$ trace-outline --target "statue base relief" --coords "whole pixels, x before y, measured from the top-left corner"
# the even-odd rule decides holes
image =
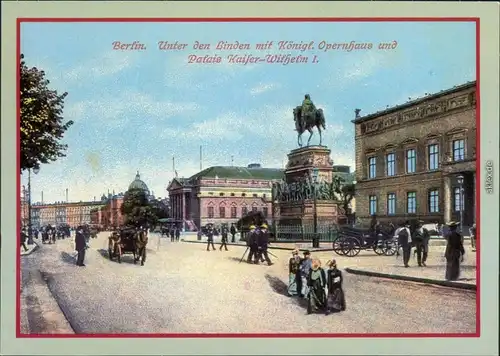
[[[330,156],[331,151],[327,146],[316,146],[300,147],[291,151],[288,155],[288,163],[285,170],[285,182],[290,185],[297,184],[304,184],[305,181],[312,181],[312,175],[315,168],[318,173],[317,182],[331,183],[333,178],[333,161]],[[302,200],[279,201],[279,223],[289,225],[312,225],[314,220],[314,199],[306,199]],[[337,222],[338,218],[338,202],[334,199],[330,199],[326,200],[318,198],[316,201],[316,212],[318,225],[330,225]]]
[[[279,220],[280,224],[295,225],[313,225],[314,221],[314,200],[306,200],[302,202],[298,201],[284,202],[280,202],[280,211]],[[318,225],[330,225],[337,222],[338,218],[338,205],[337,201],[321,200],[316,201],[316,212]]]
[[[330,157],[331,151],[327,146],[308,146],[292,150],[288,155],[288,163],[285,170],[285,179],[287,183],[290,183],[302,180],[311,176],[313,169],[318,169],[318,181],[332,182],[332,175],[333,161]]]

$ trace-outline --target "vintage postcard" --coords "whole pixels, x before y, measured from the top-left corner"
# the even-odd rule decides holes
[[[496,193],[494,170],[497,158],[482,144],[485,131],[483,97],[479,18],[328,18],[192,18],[17,18],[17,121],[15,125],[18,148],[16,241],[16,337],[74,338],[283,337],[445,337],[478,338],[482,336],[480,286],[484,284],[484,213],[480,202]]]

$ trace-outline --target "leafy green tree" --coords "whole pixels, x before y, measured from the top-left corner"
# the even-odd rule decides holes
[[[355,184],[349,183],[351,184],[346,184],[345,180],[341,177],[334,177],[335,189],[335,193],[340,197],[342,208],[345,214],[349,214],[349,206],[351,202],[355,195]]]
[[[155,200],[151,202],[151,206],[153,211],[157,217],[158,219],[169,218],[170,216],[169,212],[168,207],[165,203],[159,200]]]
[[[142,189],[130,189],[125,194],[123,203],[121,207],[121,212],[125,217],[125,224],[136,227],[145,226],[150,227],[155,226],[158,218],[152,206],[148,201],[146,194]]]
[[[29,69],[24,60],[24,55],[21,55],[20,68],[20,129],[21,171],[33,168],[39,168],[41,164],[45,164],[54,161],[65,156],[67,145],[60,143],[65,133],[73,123],[71,120],[64,123],[63,114],[64,104],[64,100],[68,93],[58,94],[56,90],[51,90],[48,86],[50,82],[45,77],[45,73],[35,67]]]

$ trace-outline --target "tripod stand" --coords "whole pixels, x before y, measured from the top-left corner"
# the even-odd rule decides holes
[[[245,256],[249,249],[249,246],[247,246],[246,250],[245,250],[243,255],[242,256],[241,260],[238,262],[241,263],[242,262]]]

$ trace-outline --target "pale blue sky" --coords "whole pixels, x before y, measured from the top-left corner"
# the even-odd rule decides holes
[[[143,179],[157,196],[166,196],[165,188],[172,177],[172,159],[174,155],[179,176],[187,177],[199,171],[199,146],[203,145],[203,168],[213,165],[230,165],[232,155],[236,166],[257,162],[266,167],[282,167],[287,153],[296,146],[292,108],[300,104],[305,93],[309,93],[317,106],[324,108],[327,124],[323,142],[332,149],[332,158],[336,164],[354,165],[353,116],[356,107],[365,115],[428,93],[436,92],[475,79],[475,23],[389,23],[52,23],[28,23],[21,26],[21,47],[29,66],[41,66],[55,89],[69,92],[65,106],[65,118],[76,121],[64,139],[69,146],[67,157],[42,168],[32,182],[34,200],[40,200],[42,189],[45,201],[64,200],[64,190],[68,188],[70,201],[93,199],[109,189],[116,192],[125,191],[139,168]],[[374,48],[369,51],[314,51],[304,54],[318,54],[319,63],[283,65],[258,64],[252,66],[230,65],[186,65],[187,56],[192,50],[166,52],[157,50],[157,41],[192,43],[196,40],[214,45],[220,40],[255,43],[282,40],[326,42],[373,42]],[[141,52],[112,51],[112,41],[142,41],[149,49]],[[395,50],[377,51],[378,42],[399,42]],[[215,54],[214,49],[199,54]],[[224,61],[227,55],[234,52],[221,53]],[[319,142],[316,134],[311,143]],[[263,55],[252,49],[253,55]]]

